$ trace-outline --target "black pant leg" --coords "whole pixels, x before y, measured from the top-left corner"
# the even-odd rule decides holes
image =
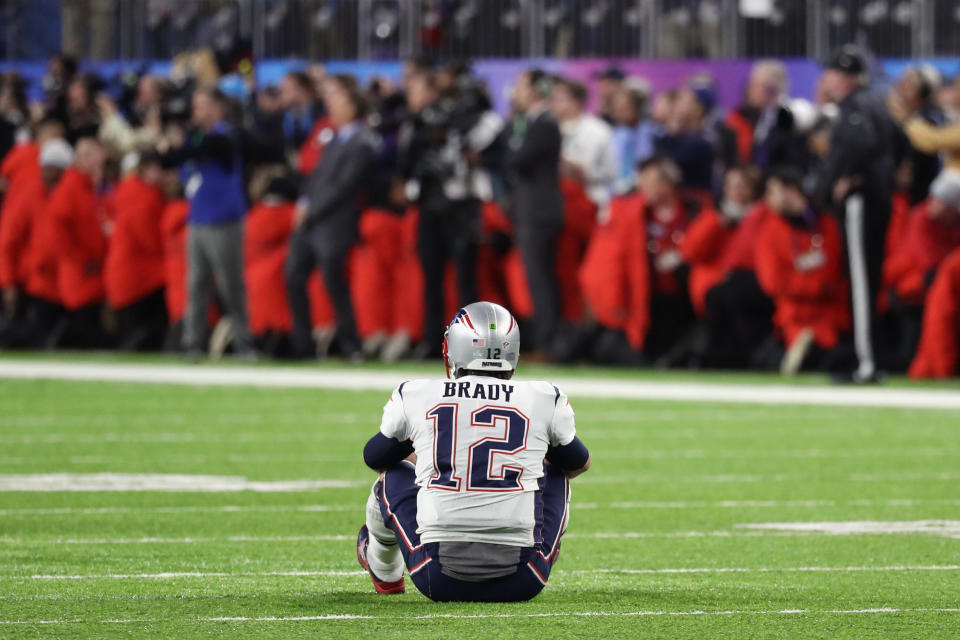
[[[858,376],[871,377],[876,371],[878,322],[876,305],[877,297],[881,284],[886,232],[890,215],[890,195],[877,189],[872,188],[850,196],[845,203],[843,219],[847,261],[850,284],[853,321],[854,344],[858,362]]]
[[[313,250],[303,232],[293,233],[285,269],[285,276],[293,323],[293,348],[296,356],[303,357],[313,354],[312,325],[307,287],[307,283],[315,265],[315,258]]]
[[[450,219],[452,224],[447,226],[447,235],[450,248],[451,246],[456,269],[459,298],[459,303],[461,307],[479,300],[478,294],[476,273],[479,237],[481,225],[481,208],[479,200],[466,200],[453,204]]]
[[[684,335],[692,323],[694,318],[693,310],[688,296],[684,294],[668,295],[660,295],[654,294],[650,301],[650,315],[651,321],[650,328],[644,343],[644,355],[651,360],[655,360],[672,348]]]
[[[444,312],[444,277],[448,250],[444,225],[449,223],[444,218],[444,212],[429,209],[420,211],[418,234],[418,251],[424,278],[424,327],[423,342],[429,349],[429,355],[440,355],[441,347],[445,325]]]
[[[67,325],[61,341],[57,346],[80,349],[94,349],[102,347],[104,334],[102,322],[102,304],[98,302],[66,312]]]
[[[163,288],[160,288],[134,303],[117,311],[120,335],[120,348],[131,350],[157,350],[162,348],[168,322]]]
[[[556,277],[555,268],[556,247],[559,230],[549,229],[517,229],[517,240],[534,304],[534,348],[538,350],[550,349],[561,315],[559,288]]]
[[[359,352],[361,347],[356,327],[354,312],[347,275],[346,263],[348,254],[337,253],[333,255],[319,257],[325,286],[333,304],[336,313],[337,323],[336,335],[342,356],[349,357]]]
[[[33,347],[47,347],[52,336],[65,321],[65,310],[61,305],[39,298],[31,297],[27,303],[27,309],[26,318],[27,322],[26,333],[26,345]]]

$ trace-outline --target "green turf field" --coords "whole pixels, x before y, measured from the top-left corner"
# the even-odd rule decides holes
[[[572,397],[581,437],[594,454],[592,471],[574,481],[572,517],[559,561],[544,592],[532,602],[513,605],[436,605],[411,587],[404,596],[378,597],[355,561],[355,538],[373,475],[360,463],[361,446],[377,427],[385,393],[282,389],[231,388],[0,379],[0,638],[204,637],[417,638],[743,638],[960,638],[960,416],[957,411],[650,402]],[[107,473],[125,488],[136,479],[167,483],[181,474],[212,476],[192,482],[260,491],[15,491],[21,482],[41,482],[63,490],[84,477],[51,475]],[[873,533],[830,535],[841,526],[871,528]],[[742,526],[781,522],[779,530]]]

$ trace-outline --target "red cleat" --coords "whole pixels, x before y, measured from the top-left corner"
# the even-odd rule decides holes
[[[405,592],[405,581],[402,575],[399,580],[390,582],[381,580],[371,571],[366,556],[369,540],[369,532],[367,526],[363,525],[359,532],[357,544],[357,558],[360,565],[367,571],[371,578],[377,593],[384,594],[401,594]]]

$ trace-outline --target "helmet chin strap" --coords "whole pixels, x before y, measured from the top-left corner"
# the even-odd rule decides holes
[[[447,378],[452,379],[453,377],[453,372],[451,372],[449,359],[448,358],[448,348],[446,334],[442,344],[442,352],[445,369]]]

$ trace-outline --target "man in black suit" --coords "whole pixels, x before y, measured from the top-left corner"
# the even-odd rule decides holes
[[[513,177],[513,186],[510,209],[516,230],[516,241],[522,257],[534,304],[534,349],[543,352],[550,350],[560,320],[561,312],[559,290],[554,267],[557,240],[563,226],[563,204],[559,184],[559,165],[562,139],[557,121],[547,109],[546,102],[552,87],[552,79],[538,68],[521,73],[514,86],[514,106],[517,113],[507,155],[507,166]]]
[[[310,309],[307,292],[307,281],[315,266],[321,269],[326,289],[333,303],[337,319],[336,337],[342,356],[353,361],[363,360],[346,273],[346,261],[351,247],[358,238],[358,222],[360,215],[360,198],[367,178],[376,161],[379,145],[378,138],[363,121],[367,113],[367,104],[352,77],[330,76],[324,85],[323,99],[337,132],[325,149],[322,159],[308,179],[295,211],[294,228],[286,269],[286,278],[294,324],[293,340],[295,355],[305,358],[315,353],[311,333]]]

